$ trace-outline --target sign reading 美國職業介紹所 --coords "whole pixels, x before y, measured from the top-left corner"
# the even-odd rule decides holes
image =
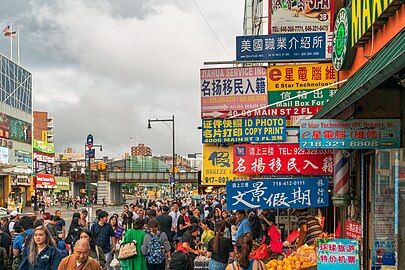
[[[327,207],[329,202],[328,186],[329,187],[328,179],[321,177],[319,178],[300,178],[278,179],[266,179],[243,181],[231,181],[226,183],[226,192],[227,210],[265,209],[276,208],[308,208]]]
[[[293,90],[279,91],[268,91],[268,101],[271,108],[276,107],[284,108],[293,107],[304,107],[323,106],[335,95],[338,90],[334,89],[325,88],[323,89],[314,91],[312,90],[303,90],[297,91]]]
[[[331,52],[328,52],[327,47],[327,36],[325,32],[309,32],[305,33],[283,34],[277,34],[254,36],[236,36],[236,47],[237,61],[283,61],[287,60],[294,61],[322,60],[331,58]]]
[[[327,88],[336,88],[336,85],[328,86],[337,82],[337,73],[332,64],[330,63],[322,63],[320,64],[306,64],[269,66],[267,69],[267,91],[274,91],[297,90],[311,90],[323,87],[330,86]]]
[[[300,149],[298,143],[293,143],[273,144],[267,143],[265,144],[243,144],[234,146],[234,173],[241,174],[258,174],[281,175],[332,175],[334,170],[333,153],[333,149]]]
[[[203,158],[202,175],[201,184],[209,186],[210,185],[225,185],[227,181],[239,179],[247,179],[250,177],[244,176],[240,176],[233,173],[233,145],[225,146],[220,146],[204,144],[203,147]]]
[[[400,148],[400,129],[401,123],[399,119],[355,119],[346,121],[334,119],[309,120],[301,120],[300,129],[300,136],[299,138],[300,148],[319,148],[342,149],[379,149]]]
[[[338,13],[336,17],[334,30],[332,44],[333,48],[332,55],[332,59],[333,67],[337,70],[346,69],[350,68],[354,60],[356,49],[351,46],[351,12],[350,8],[342,8]]]
[[[222,111],[239,109],[246,110],[259,108],[267,105],[266,76],[266,67],[236,67],[234,68],[224,68],[202,69],[200,71],[201,109],[202,117],[214,117],[216,111]]]
[[[279,117],[258,118],[228,119],[203,119],[202,124],[202,143],[232,143],[255,142],[267,142],[286,141],[286,116],[281,116]]]
[[[317,270],[356,270],[360,269],[359,248],[358,242],[356,240],[348,239],[335,239],[321,238],[316,241],[317,253]]]

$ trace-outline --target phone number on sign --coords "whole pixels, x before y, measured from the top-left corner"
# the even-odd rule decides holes
[[[324,142],[318,141],[319,142],[314,142],[310,141],[312,142],[303,142],[300,144],[304,147],[376,147],[380,144],[379,143],[375,141],[355,141],[347,142],[343,141],[339,142],[335,141],[328,141]]]

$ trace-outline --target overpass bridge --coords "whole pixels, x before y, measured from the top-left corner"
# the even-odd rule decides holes
[[[104,172],[96,171],[92,171],[91,183],[98,185],[97,186],[97,203],[102,205],[102,199],[106,198],[107,202],[114,204],[118,204],[122,203],[122,185],[127,183],[146,184],[160,184],[169,183],[170,176],[170,172],[146,172],[124,171],[108,171]],[[79,172],[71,172],[71,189],[74,196],[79,196],[80,190],[86,188],[86,174]],[[176,184],[198,184],[199,180],[199,172],[180,172],[175,174]]]

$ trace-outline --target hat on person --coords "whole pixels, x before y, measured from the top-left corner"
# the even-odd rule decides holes
[[[10,214],[11,217],[15,217],[20,214],[21,213],[19,213],[16,211],[12,211]]]

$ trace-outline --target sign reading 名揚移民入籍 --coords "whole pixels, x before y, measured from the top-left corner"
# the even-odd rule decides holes
[[[240,176],[233,173],[233,145],[221,146],[205,144],[203,146],[203,158],[202,175],[201,184],[206,186],[213,185],[225,185],[227,181],[238,179],[246,179],[251,178],[246,176]]]
[[[239,119],[241,118],[231,119],[203,119],[202,124],[202,143],[232,143],[255,142],[277,142],[286,140],[286,116],[278,116],[280,117],[256,118],[248,118]]]
[[[247,110],[259,108],[267,105],[266,71],[266,67],[236,67],[234,68],[224,68],[202,69],[200,71],[201,109],[202,117],[214,117],[218,111],[234,110],[237,109]]]
[[[328,186],[329,187],[328,179],[323,177],[317,178],[300,178],[278,179],[266,179],[243,181],[231,181],[226,183],[226,192],[227,210],[265,209],[274,208],[308,208],[327,207],[329,202]]]
[[[355,119],[346,121],[334,119],[311,120],[301,120],[300,129],[300,134],[299,138],[300,148],[319,148],[342,149],[379,149],[400,148],[400,126],[401,124],[399,119]]]
[[[319,238],[316,243],[317,251],[317,270],[356,270],[360,269],[359,248],[358,242],[356,240],[348,239],[339,239]]]
[[[236,47],[237,61],[283,61],[287,60],[296,61],[321,60],[329,58],[330,53],[327,52],[327,36],[325,32],[308,32],[304,33],[298,33],[276,34],[253,36],[236,36]]]
[[[278,144],[267,143],[265,144],[243,144],[234,146],[234,173],[243,174],[298,175],[332,175],[334,167],[333,156],[333,149],[300,149],[298,143],[288,143]]]

